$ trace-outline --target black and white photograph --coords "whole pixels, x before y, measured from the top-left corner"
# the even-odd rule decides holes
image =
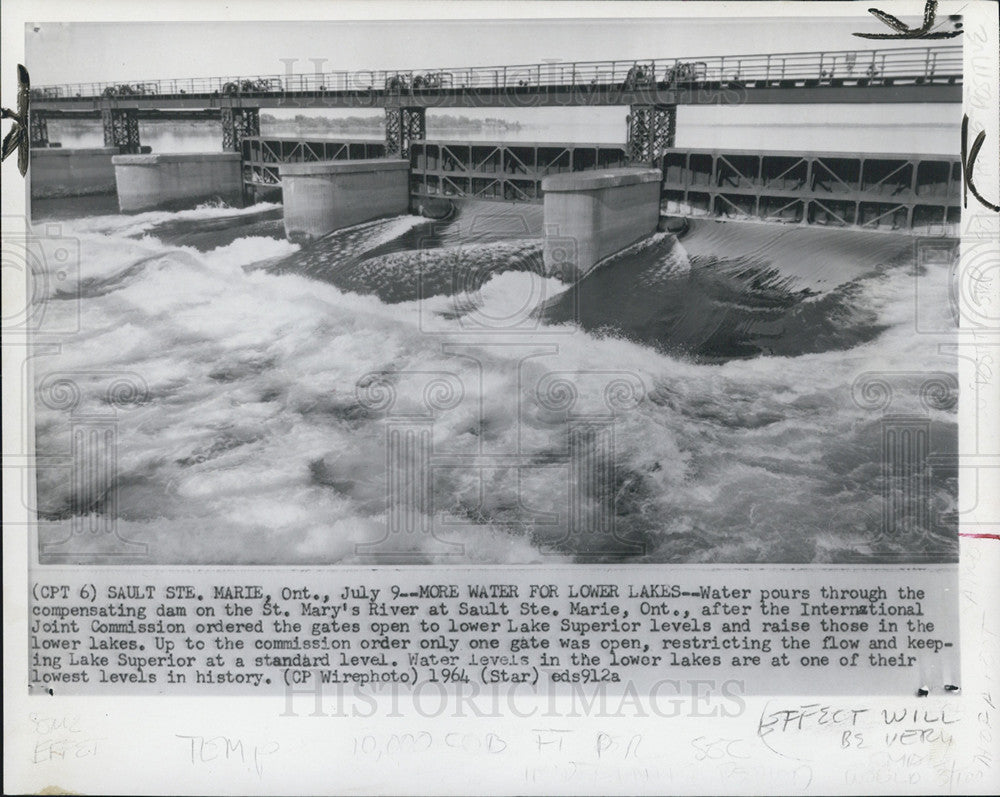
[[[5,790],[55,793],[480,794],[996,793],[996,694],[1000,437],[998,385],[1000,224],[997,9],[986,1],[888,0],[877,7],[854,3],[358,2],[137,7],[111,0],[86,11],[57,0],[3,8],[5,703]]]
[[[57,223],[73,263],[46,256],[35,290],[46,303],[42,329],[79,325],[80,333],[34,363],[39,561],[257,564],[430,563],[807,563],[954,562],[957,557],[957,381],[953,339],[961,167],[962,44],[956,38],[918,44],[857,38],[855,19],[771,19],[499,22],[273,24],[43,24],[26,34],[32,108],[31,224]],[[961,21],[943,17],[940,29],[961,31]]]

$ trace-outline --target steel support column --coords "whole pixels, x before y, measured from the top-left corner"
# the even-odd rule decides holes
[[[660,159],[666,150],[675,147],[676,117],[676,105],[644,104],[630,106],[630,112],[627,118],[628,128],[627,151],[629,161],[633,163],[654,164]]]
[[[240,152],[243,138],[250,137],[256,137],[260,135],[260,121],[258,108],[230,108],[221,108],[221,117],[223,137],[223,150]]]
[[[408,158],[411,144],[414,140],[426,138],[426,116],[424,108],[408,107],[392,108],[386,107],[386,156]]]
[[[49,138],[47,124],[47,117],[43,112],[29,111],[30,146],[35,147],[44,148],[49,146]]]
[[[138,111],[134,108],[106,108],[101,111],[104,131],[104,143],[106,147],[118,147],[120,154],[138,154],[140,150],[140,143],[138,121]]]

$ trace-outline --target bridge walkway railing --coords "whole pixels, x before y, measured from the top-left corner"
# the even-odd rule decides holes
[[[883,49],[603,61],[590,61],[412,70],[365,70],[196,78],[154,79],[111,83],[99,82],[38,86],[31,90],[33,100],[66,99],[177,97],[218,95],[248,98],[290,94],[315,95],[380,91],[400,97],[471,90],[509,90],[515,92],[550,86],[574,91],[598,88],[747,87],[855,86],[954,83],[962,83],[962,46],[940,46]]]

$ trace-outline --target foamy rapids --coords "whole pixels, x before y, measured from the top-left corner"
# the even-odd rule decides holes
[[[445,224],[401,216],[341,231],[305,250],[283,240],[275,206],[81,218],[61,224],[61,235],[79,242],[80,272],[53,264],[39,288],[47,298],[45,323],[62,329],[79,317],[79,333],[34,359],[36,454],[61,460],[38,470],[37,500],[46,552],[58,553],[60,540],[112,562],[126,541],[146,545],[146,560],[158,563],[543,562],[580,560],[674,562],[857,562],[951,560],[958,554],[953,528],[934,522],[895,537],[882,534],[881,413],[858,401],[856,379],[869,372],[956,371],[933,339],[915,332],[915,289],[924,323],[946,330],[955,327],[948,297],[949,263],[914,265],[913,240],[901,236],[701,222],[681,242],[664,233],[612,259],[573,287],[542,275],[537,211],[527,210],[520,225],[469,209]],[[67,470],[73,426],[93,417],[112,420],[117,450],[113,487],[74,487]],[[957,432],[954,404],[926,408],[916,389],[894,392],[892,413],[923,413],[930,420],[932,453],[954,454]],[[425,491],[410,462],[387,480],[387,443],[394,430],[430,447],[395,456],[427,458],[431,482]],[[938,508],[954,502],[954,479],[945,474],[932,481]],[[112,513],[115,534],[79,534],[79,527]],[[177,243],[179,228],[196,234],[197,246]],[[132,385],[123,397],[108,388],[120,378]]]

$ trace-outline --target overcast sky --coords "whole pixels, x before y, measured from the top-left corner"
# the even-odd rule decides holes
[[[561,61],[685,57],[703,55],[857,49],[873,49],[883,43],[852,37],[853,30],[876,31],[881,25],[872,17],[789,19],[790,18],[598,20],[313,22],[119,23],[37,23],[26,28],[26,58],[33,85],[80,82],[123,82],[145,79],[286,73],[285,59],[298,59],[295,71],[316,72],[310,58],[326,59],[320,71],[515,64]]]

